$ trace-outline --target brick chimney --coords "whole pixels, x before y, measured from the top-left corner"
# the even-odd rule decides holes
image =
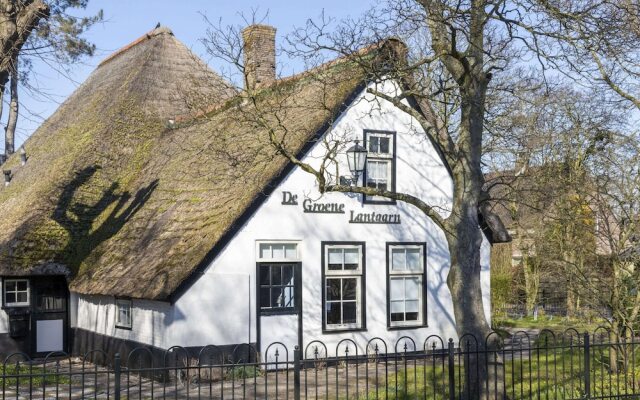
[[[247,88],[253,89],[268,85],[275,81],[276,76],[275,65],[275,40],[276,28],[267,25],[253,24],[242,30],[244,61]]]

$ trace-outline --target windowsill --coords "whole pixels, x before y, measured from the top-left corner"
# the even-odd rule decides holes
[[[128,326],[115,325],[115,328],[118,329],[127,330],[131,331],[132,329],[132,327],[130,326],[126,327]]]
[[[13,308],[29,308],[30,306],[30,304],[16,304],[10,303],[12,304],[6,304],[2,306],[2,309]]]
[[[285,310],[260,310],[260,316],[268,316],[287,315],[297,315],[298,311],[294,308],[289,308]]]
[[[363,195],[363,202],[364,204],[375,205],[395,205],[397,204],[396,200],[377,200],[367,199],[367,195]]]
[[[397,325],[387,326],[387,330],[391,331],[406,330],[416,329],[423,328],[427,328],[428,324],[424,323],[426,324],[405,325]]]
[[[323,328],[322,333],[325,334],[341,333],[350,332],[366,332],[368,328],[364,327],[359,327],[361,328],[347,328],[333,329],[329,329]]]

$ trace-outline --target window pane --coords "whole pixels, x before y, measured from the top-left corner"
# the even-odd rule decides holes
[[[17,284],[17,289],[20,291],[26,291],[27,289],[27,282],[25,281],[18,281]]]
[[[260,272],[260,285],[269,285],[270,283],[270,273],[271,267],[269,266],[262,266]]]
[[[341,323],[340,319],[341,311],[341,303],[337,302],[333,302],[335,303],[327,303],[326,306],[327,313],[326,318],[326,323],[329,324],[339,324]]]
[[[342,279],[342,300],[355,300],[357,291],[357,280],[354,278],[347,279]]]
[[[391,312],[394,313],[402,313],[404,310],[404,303],[401,299],[400,301],[391,301],[390,308]]]
[[[393,248],[392,251],[392,270],[395,271],[401,271],[405,269],[405,249]]]
[[[405,320],[408,321],[418,321],[419,317],[419,313],[417,312],[407,312],[405,315]]]
[[[383,137],[379,138],[379,153],[383,153],[387,154],[391,151],[389,151],[389,147],[390,141],[388,137]]]
[[[285,258],[288,260],[295,260],[298,258],[297,255],[297,245],[295,244],[285,244]]]
[[[270,300],[270,288],[266,287],[268,288],[261,288],[260,291],[260,302],[261,308],[269,308],[271,307]]]
[[[369,140],[369,152],[377,153],[379,148],[379,138],[377,137],[370,137]]]
[[[272,255],[273,259],[277,260],[281,260],[284,259],[284,245],[282,244],[273,244],[272,247],[273,254]]]
[[[358,269],[359,261],[359,250],[356,248],[347,248],[349,249],[344,249],[344,269],[349,269],[351,270]]]
[[[14,293],[7,292],[6,295],[5,302],[8,303],[15,303],[16,301],[16,294]]]
[[[295,303],[294,298],[294,288],[291,286],[286,286],[288,287],[284,287],[283,291],[284,297],[284,302],[283,307],[294,307]]]
[[[263,259],[271,259],[271,246],[268,244],[260,244],[259,246],[260,258]]]
[[[406,312],[418,312],[419,310],[419,301],[417,300],[412,300],[410,301],[406,301],[405,304],[405,308]]]
[[[287,265],[286,265],[282,267],[282,284],[285,285],[291,285],[291,287],[294,283],[294,270],[293,266]]]
[[[420,254],[420,249],[416,248],[407,248],[406,251],[406,255],[407,269],[414,271],[422,271],[422,266]]]
[[[283,307],[284,302],[283,289],[282,287],[272,287],[271,289],[270,300],[271,307]]]
[[[28,297],[26,292],[18,292],[17,295],[17,302],[21,303],[25,303],[28,301]]]
[[[420,279],[416,277],[412,278],[407,278],[405,281],[405,293],[406,299],[415,300],[419,299],[420,289]]]
[[[346,324],[352,324],[357,322],[357,309],[356,302],[347,302],[343,303],[343,323]]]
[[[15,291],[16,289],[16,281],[7,281],[5,284],[6,291]]]
[[[280,267],[278,266],[272,266],[270,267],[271,285],[277,285],[281,284],[281,274]]]
[[[329,248],[328,251],[329,264],[328,267],[329,270],[341,270],[342,268],[343,256],[343,250],[338,248]]]
[[[336,300],[340,300],[340,289],[341,279],[326,279],[326,301]]]
[[[404,293],[403,278],[392,278],[390,281],[390,299],[393,300],[403,300],[404,298]]]

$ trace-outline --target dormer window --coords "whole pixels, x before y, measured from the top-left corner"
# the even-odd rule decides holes
[[[366,166],[364,174],[364,182],[367,187],[388,191],[395,191],[395,132],[385,131],[364,130],[364,143],[368,153]],[[364,202],[371,204],[394,204],[396,201],[379,196],[364,196]]]

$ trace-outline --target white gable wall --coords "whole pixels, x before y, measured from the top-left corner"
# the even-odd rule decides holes
[[[401,202],[395,205],[364,205],[359,196],[338,193],[318,194],[313,176],[296,167],[220,253],[202,275],[172,306],[161,302],[133,301],[133,330],[115,329],[115,303],[112,297],[78,296],[77,327],[103,334],[166,348],[175,345],[189,346],[222,345],[256,341],[256,241],[282,240],[298,241],[302,266],[303,304],[303,343],[322,339],[331,349],[341,339],[352,338],[361,342],[377,336],[391,342],[404,335],[413,336],[418,344],[431,334],[455,338],[454,320],[450,294],[446,284],[449,261],[449,253],[443,232],[417,208]],[[362,140],[364,129],[396,131],[396,190],[417,196],[432,204],[441,204],[443,217],[450,207],[453,187],[450,176],[435,149],[412,118],[385,101],[375,101],[371,94],[363,92],[341,117],[330,134]],[[366,241],[366,331],[360,332],[322,334],[321,271],[321,241]],[[386,271],[386,242],[425,242],[427,267],[427,327],[402,330],[387,330]],[[397,225],[348,223],[351,210],[355,212],[400,214],[401,224]],[[302,203],[306,196],[319,202],[344,203],[346,214],[315,214],[302,212]],[[489,292],[489,245],[485,238],[482,249],[482,271],[483,298],[487,319],[490,315]],[[263,336],[280,337],[292,331],[263,319]],[[317,165],[325,151],[322,144],[317,144],[303,161]],[[298,195],[298,206],[281,205],[283,190]],[[391,81],[377,88],[390,93],[397,89]],[[339,169],[347,172],[346,159]]]

